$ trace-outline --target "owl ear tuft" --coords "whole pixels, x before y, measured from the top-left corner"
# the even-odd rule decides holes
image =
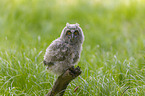
[[[66,26],[69,26],[69,23],[66,23]]]
[[[78,22],[77,24],[76,22],[76,26],[79,26]]]

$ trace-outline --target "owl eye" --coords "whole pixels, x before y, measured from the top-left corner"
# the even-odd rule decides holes
[[[74,33],[74,35],[79,35],[79,33],[77,29]]]
[[[71,35],[71,31],[69,29],[66,34],[69,35]]]

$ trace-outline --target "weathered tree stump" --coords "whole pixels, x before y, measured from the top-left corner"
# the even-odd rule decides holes
[[[58,77],[54,84],[52,89],[45,95],[48,96],[56,96],[54,95],[59,94],[59,96],[63,96],[64,93],[67,87],[70,82],[81,74],[81,71],[79,66],[75,68],[74,67],[74,66],[71,67],[67,69],[69,70],[66,70],[63,74]]]

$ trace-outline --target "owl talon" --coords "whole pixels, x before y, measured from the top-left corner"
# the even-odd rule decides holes
[[[69,68],[67,69],[71,71],[72,74],[73,72],[75,75],[75,70],[74,66],[72,66]]]
[[[81,74],[82,71],[81,71],[79,66],[75,68],[74,67],[74,66],[71,67],[67,69],[70,70],[70,74],[73,76],[71,77],[75,77]]]
[[[80,67],[78,66],[77,65],[76,70],[80,70]]]
[[[81,71],[79,66],[78,65],[75,69],[75,71],[77,74],[81,74],[82,71]]]

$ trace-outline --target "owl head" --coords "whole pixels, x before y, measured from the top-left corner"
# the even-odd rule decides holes
[[[82,29],[80,28],[78,23],[74,24],[71,24],[67,23],[65,27],[62,31],[60,38],[62,39],[67,43],[72,44],[83,43],[84,39],[84,35]]]

